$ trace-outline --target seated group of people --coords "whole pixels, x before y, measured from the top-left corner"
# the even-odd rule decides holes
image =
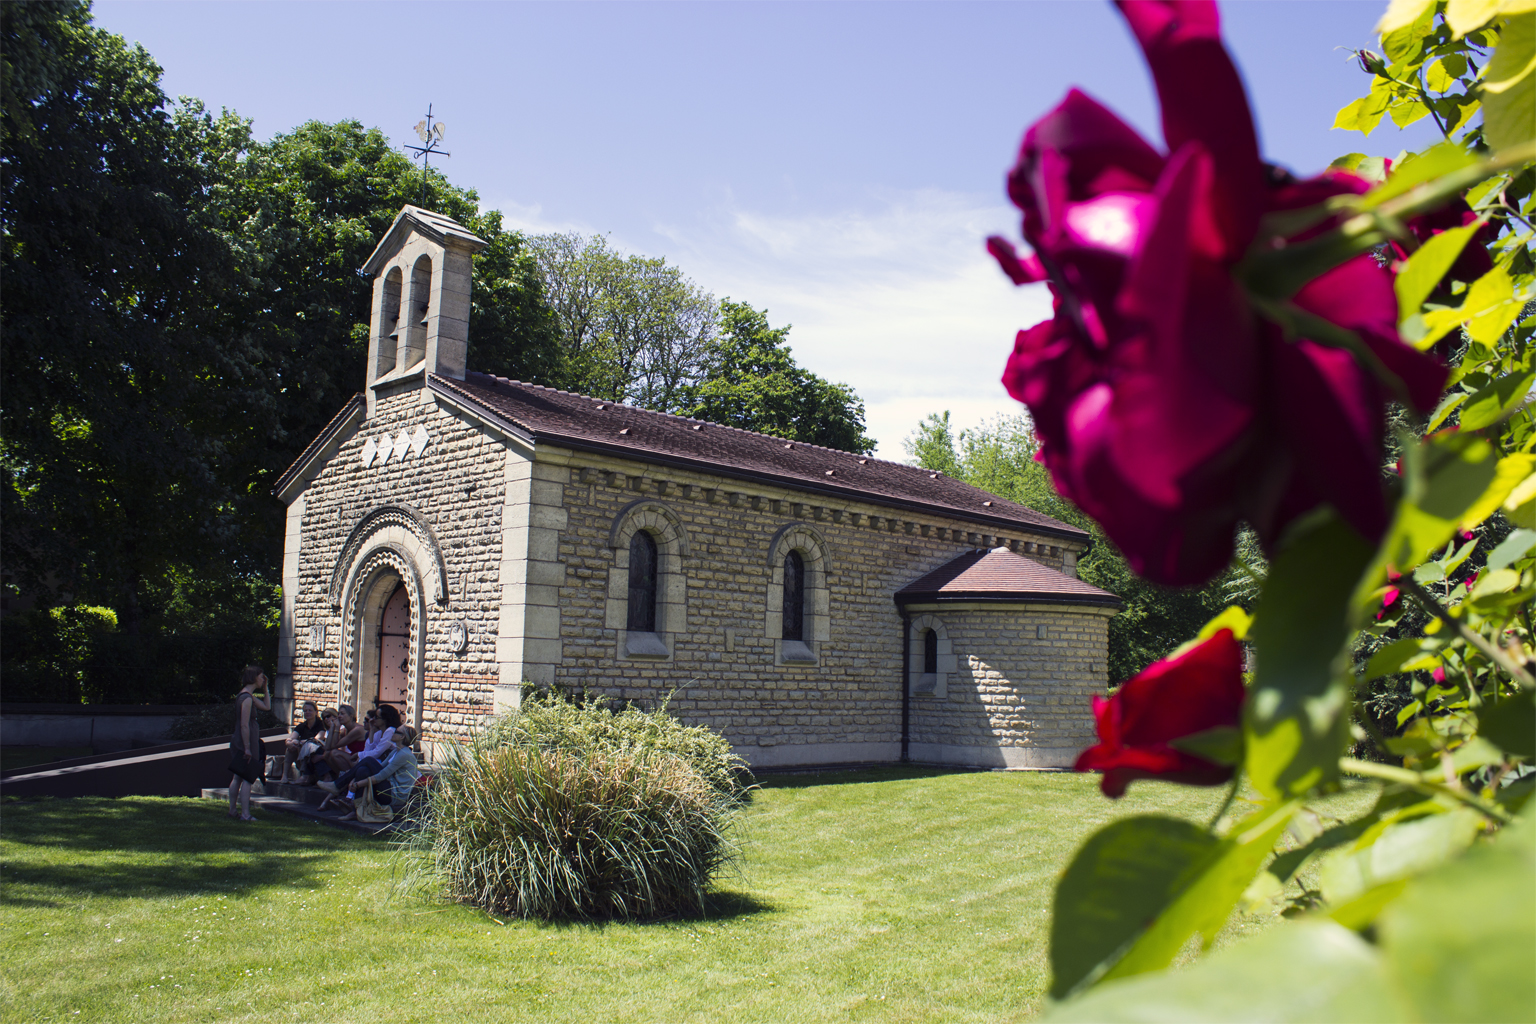
[[[351,705],[321,711],[313,701],[303,702],[303,721],[295,725],[288,738],[282,781],[292,781],[300,785],[316,785],[328,793],[320,808],[336,803],[349,805],[343,819],[356,818],[356,811],[350,807],[358,791],[371,782],[374,801],[399,810],[422,774],[412,747],[417,731],[402,722],[398,710],[390,704],[377,705],[359,722]]]

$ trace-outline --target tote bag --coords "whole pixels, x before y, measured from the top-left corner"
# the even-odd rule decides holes
[[[358,821],[368,823],[390,823],[393,819],[393,811],[389,806],[379,804],[374,797],[373,784],[371,780],[364,784],[355,801],[355,808]]]

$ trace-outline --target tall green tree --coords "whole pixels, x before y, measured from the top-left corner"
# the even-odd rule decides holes
[[[716,305],[714,299],[663,258],[621,254],[601,235],[585,237],[572,232],[537,236],[531,240],[547,298],[557,322],[562,349],[562,385],[585,394],[666,412],[680,412],[689,387],[697,381],[706,349],[716,332]]]
[[[1077,563],[1080,579],[1122,597],[1127,608],[1109,622],[1109,673],[1111,682],[1121,682],[1183,643],[1230,601],[1251,605],[1254,592],[1245,573],[1237,569],[1201,588],[1171,588],[1159,586],[1136,576],[1122,554],[1087,515],[1057,493],[1044,466],[1034,459],[1040,445],[1027,415],[1001,416],[955,435],[948,412],[928,415],[903,442],[910,461],[927,469],[940,470],[983,489],[1089,531],[1093,538],[1091,550]],[[1244,548],[1252,558],[1251,544]]]
[[[143,49],[89,25],[89,7],[79,2],[0,5],[3,69],[0,79],[0,218],[3,222],[0,304],[6,351],[0,367],[0,450],[5,526],[1,552],[8,576],[34,588],[46,582],[118,608],[124,628],[134,633],[143,618],[144,595],[162,578],[167,556],[212,559],[232,537],[223,422],[261,400],[264,381],[221,299],[240,284],[240,267],[206,208],[220,184],[218,147],[232,125],[195,110],[171,110],[159,86],[160,69]]]
[[[828,382],[797,364],[786,342],[791,326],[771,328],[766,311],[727,298],[720,303],[720,334],[705,352],[701,379],[690,391],[687,415],[793,440],[856,453],[872,453],[876,443],[865,434],[864,404],[850,386]]]
[[[422,202],[422,174],[379,133],[352,122],[307,125],[263,143],[252,140],[249,122],[227,111],[215,117],[194,100],[171,104],[160,88],[160,69],[145,51],[93,26],[85,3],[0,4],[3,105],[0,134],[4,357],[0,362],[0,554],[8,587],[42,595],[43,601],[111,606],[126,639],[113,663],[119,676],[152,676],[167,660],[145,636],[233,629],[240,651],[271,635],[284,520],[270,484],[364,380],[370,284],[357,271],[402,205]],[[477,195],[429,174],[426,204],[462,221],[490,243],[475,258],[470,367],[553,384],[561,361],[556,328],[522,235],[502,229],[499,213],[479,211]]]

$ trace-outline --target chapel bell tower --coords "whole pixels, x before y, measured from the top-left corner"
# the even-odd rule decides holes
[[[361,270],[374,279],[367,370],[367,415],[372,418],[379,395],[421,386],[427,373],[460,380],[465,378],[472,277],[472,255],[489,244],[450,218],[409,204],[404,207]]]

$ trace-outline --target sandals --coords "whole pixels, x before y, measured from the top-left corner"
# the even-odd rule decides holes
[[[242,815],[238,820],[242,822],[258,822],[261,820],[252,815]]]

